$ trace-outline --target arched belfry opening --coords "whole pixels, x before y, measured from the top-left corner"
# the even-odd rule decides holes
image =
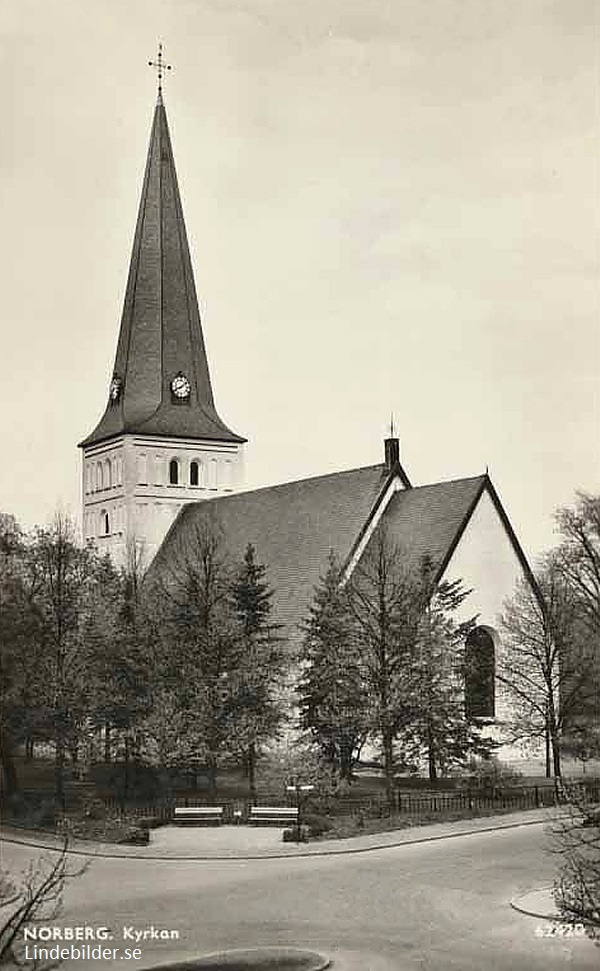
[[[493,719],[495,714],[496,699],[495,695],[496,649],[497,635],[492,628],[485,626],[476,626],[468,636],[465,643],[465,711],[468,718],[477,719]]]

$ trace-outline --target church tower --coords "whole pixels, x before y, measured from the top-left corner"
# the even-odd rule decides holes
[[[109,383],[106,408],[97,426],[80,444],[82,455],[83,539],[92,540],[121,566],[132,556],[147,567],[182,504],[234,491],[242,484],[244,439],[229,429],[220,418],[215,407],[165,108],[162,100],[159,59],[159,93],[155,109],[113,373]]]

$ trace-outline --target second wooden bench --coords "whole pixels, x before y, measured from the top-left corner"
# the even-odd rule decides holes
[[[179,824],[220,825],[223,820],[224,812],[224,807],[220,806],[203,806],[199,807],[176,807],[174,810],[174,821]]]
[[[269,825],[285,827],[291,825],[297,824],[298,820],[298,809],[295,807],[263,807],[255,806],[250,809],[248,821],[251,825]]]

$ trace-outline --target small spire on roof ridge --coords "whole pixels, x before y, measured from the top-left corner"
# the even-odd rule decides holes
[[[162,44],[160,41],[158,47],[157,61],[148,60],[148,66],[155,68],[157,70],[158,82],[158,92],[157,103],[162,105],[162,86],[163,72],[172,70],[172,65],[163,63]]]

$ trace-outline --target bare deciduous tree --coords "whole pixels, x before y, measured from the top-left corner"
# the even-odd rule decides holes
[[[581,923],[590,937],[600,946],[600,811],[586,803],[584,792],[571,791],[569,801],[560,817],[554,822],[555,849],[560,859],[558,872],[554,885],[554,894],[557,905],[563,916],[573,923]]]
[[[0,928],[0,967],[40,969],[39,961],[27,959],[24,954],[22,934],[25,927],[53,921],[60,915],[63,891],[67,880],[80,875],[86,870],[87,864],[74,870],[68,867],[68,845],[66,841],[54,859],[47,856],[39,858],[29,869],[18,884],[14,883],[11,875],[4,871],[0,871],[0,905],[5,912]],[[57,962],[44,962],[45,971],[56,966]]]
[[[548,739],[551,764],[547,766],[547,774],[553,773],[556,778],[561,777],[561,754],[562,734],[570,719],[574,717],[590,693],[589,664],[592,660],[591,645],[578,640],[578,603],[565,579],[560,563],[551,555],[545,560],[537,574],[537,590],[527,581],[521,583],[514,598],[506,604],[502,619],[503,645],[498,678],[506,687],[513,706],[512,732],[514,738],[523,740]]]

